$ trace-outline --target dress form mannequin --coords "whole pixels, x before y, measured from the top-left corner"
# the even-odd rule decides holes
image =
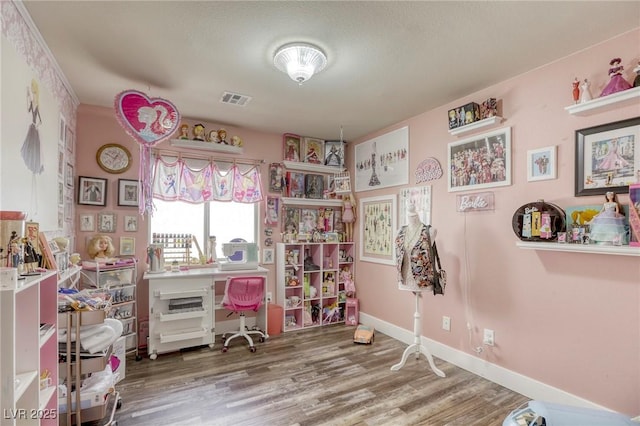
[[[420,220],[414,204],[410,204],[407,209],[407,225],[401,228],[396,239],[396,262],[398,270],[398,289],[412,291],[415,297],[414,328],[414,342],[405,349],[401,361],[391,367],[392,372],[402,368],[411,354],[415,354],[416,361],[421,354],[426,357],[432,370],[440,377],[445,377],[445,373],[436,367],[430,352],[421,342],[420,299],[424,290],[432,290],[432,285],[424,286],[424,275],[411,269],[411,263],[412,251],[420,250],[424,247],[430,247],[436,235],[436,230],[423,224]]]

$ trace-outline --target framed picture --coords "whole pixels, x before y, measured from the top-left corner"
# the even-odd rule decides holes
[[[268,248],[262,250],[263,254],[262,264],[273,264],[274,262],[274,249]]]
[[[66,128],[65,140],[66,150],[71,153],[73,153],[74,135],[74,134],[70,126],[67,125]]]
[[[268,226],[273,226],[278,224],[278,213],[280,210],[280,200],[278,197],[266,196],[266,211],[265,224]]]
[[[118,182],[118,206],[128,206],[137,207],[139,204],[138,199],[138,195],[139,181],[135,180],[119,179]]]
[[[300,153],[301,147],[301,137],[295,134],[285,133],[283,136],[283,157],[285,161],[290,161],[297,162],[301,161]]]
[[[325,233],[325,242],[330,243],[338,243],[339,241],[339,236],[337,232],[329,232]]]
[[[634,184],[640,176],[640,117],[629,119],[598,126],[577,130],[575,134],[576,149],[575,170],[575,196],[604,195],[608,190],[617,193],[627,193],[630,184]]]
[[[511,127],[504,127],[481,135],[448,144],[448,191],[452,192],[511,185]],[[479,161],[468,161],[469,157],[476,157]]]
[[[107,183],[107,179],[79,176],[78,195],[78,204],[85,205],[106,206]]]
[[[269,166],[269,175],[270,179],[269,188],[269,192],[282,193],[285,186],[285,179],[284,166],[280,163],[271,163]]]
[[[74,187],[73,186],[74,179],[73,172],[73,166],[70,162],[66,164],[65,175],[65,185],[70,188]]]
[[[95,215],[93,214],[81,214],[80,217],[80,231],[87,232],[94,232],[95,230]]]
[[[338,194],[351,193],[351,185],[350,176],[349,172],[339,172],[341,173],[336,173],[333,177],[329,176],[329,178],[332,178],[332,183],[330,183],[329,188],[330,191]]]
[[[65,200],[63,212],[64,216],[64,221],[67,222],[72,222],[72,217],[73,201],[72,196],[68,195],[70,196],[65,196]]]
[[[25,225],[26,237],[33,247],[38,255],[41,255],[42,253],[39,246],[39,223],[35,222],[26,222]]]
[[[556,156],[557,146],[550,146],[548,147],[527,151],[527,181],[536,181],[556,179],[557,168],[556,161]]]
[[[39,238],[40,248],[42,252],[43,256],[43,265],[46,269],[57,270],[58,268],[54,255],[54,253],[58,251],[57,244],[56,246],[54,242],[55,247],[53,251],[50,244],[47,240],[46,236],[43,232],[39,232]]]
[[[133,215],[124,215],[124,231],[127,232],[137,232],[138,228],[138,217]]]
[[[66,133],[66,121],[62,113],[59,117],[59,146],[65,147],[66,145],[65,141]]]
[[[114,233],[116,232],[117,216],[115,213],[98,213],[98,222],[97,226],[98,232]]]
[[[361,240],[359,246],[360,250],[360,260],[391,265],[395,264],[394,255],[394,234],[397,228],[396,207],[396,195],[386,195],[384,196],[365,198],[360,198],[359,211],[362,216],[359,232]]]
[[[120,245],[119,249],[121,257],[122,256],[131,256],[135,254],[135,238],[133,237],[120,237]]]
[[[412,203],[416,208],[420,221],[426,225],[431,225],[431,185],[427,185],[425,186],[416,186],[412,188],[404,188],[400,190],[400,204],[398,207],[398,218],[399,227],[407,224],[407,206]]]
[[[355,188],[356,192],[408,184],[408,170],[409,160],[408,156],[409,138],[409,127],[403,127],[359,144],[355,146],[354,166],[355,174]]]
[[[58,174],[61,178],[63,176],[64,172],[64,164],[65,166],[64,157],[64,152],[61,150],[59,150],[58,155]]]
[[[64,185],[62,182],[58,182],[58,205],[61,206],[63,205],[64,201]]]
[[[302,147],[303,158],[303,162],[313,164],[324,164],[324,140],[308,137],[304,137]]]
[[[344,168],[344,142],[340,141],[325,141],[324,148],[325,153],[324,158],[324,164],[328,166],[334,166],[340,168]]]

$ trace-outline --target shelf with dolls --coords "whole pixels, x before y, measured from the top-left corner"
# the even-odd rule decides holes
[[[452,129],[448,131],[450,135],[458,135],[466,133],[482,128],[493,125],[498,124],[502,122],[502,117],[498,116],[492,116],[476,122],[459,127]]]
[[[548,251],[573,252],[580,253],[605,254],[611,255],[634,256],[640,256],[640,247],[618,246],[591,244],[579,244],[548,242],[537,242],[517,241],[516,246],[522,249],[528,249]]]
[[[354,243],[303,243],[277,243],[277,301],[284,309],[284,332],[339,323],[344,323],[345,307],[348,293],[354,293],[353,277],[354,265],[353,261],[355,253]]]
[[[172,146],[176,147],[194,149],[208,151],[220,152],[232,154],[243,154],[244,150],[243,147],[239,146],[229,145],[221,143],[212,142],[195,140],[189,139],[171,139],[170,142]]]
[[[640,101],[640,87],[635,87],[630,89],[621,91],[597,98],[581,103],[579,103],[565,107],[565,109],[570,115],[587,116],[619,108],[629,105],[638,104]]]

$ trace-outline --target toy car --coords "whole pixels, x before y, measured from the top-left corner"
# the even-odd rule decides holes
[[[373,343],[374,339],[374,331],[373,327],[371,327],[364,325],[358,325],[355,331],[353,339],[354,343],[369,344]]]

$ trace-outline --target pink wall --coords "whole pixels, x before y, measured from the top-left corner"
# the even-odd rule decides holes
[[[445,297],[429,295],[423,303],[422,329],[425,336],[475,356],[470,348],[482,345],[482,328],[495,329],[496,347],[486,347],[480,357],[490,362],[609,408],[635,415],[640,414],[640,262],[638,257],[523,250],[516,247],[517,239],[511,228],[512,215],[521,205],[541,198],[560,206],[603,203],[603,196],[574,197],[574,131],[579,129],[640,116],[640,104],[583,117],[571,116],[563,108],[572,104],[571,83],[575,77],[592,80],[592,94],[597,97],[608,80],[609,60],[616,55],[622,57],[628,81],[634,78],[633,69],[640,58],[640,33],[639,29],[612,40],[412,118],[357,141],[361,142],[407,124],[410,130],[410,186],[415,185],[414,170],[421,161],[432,155],[441,162],[446,175],[432,183],[432,225],[437,228],[439,253],[448,275],[448,285]],[[457,193],[447,193],[447,144],[503,126],[512,128],[512,186],[488,189],[495,194],[495,211],[462,214],[455,211]],[[394,268],[360,261],[357,265],[357,282],[361,311],[412,331],[413,295],[397,290]],[[447,134],[447,110],[472,101],[479,102],[493,96],[502,102],[504,122],[498,126],[457,137]],[[551,145],[558,145],[558,180],[526,182],[526,151]],[[358,198],[397,193],[398,187],[357,193]],[[451,333],[440,329],[442,315],[451,316]],[[474,327],[470,345],[466,324],[468,320]],[[628,203],[628,195],[618,197],[622,203]],[[349,145],[351,155],[355,144]]]
[[[485,350],[480,356],[490,362],[609,408],[634,415],[640,412],[640,263],[636,257],[519,250],[511,226],[512,213],[523,204],[541,198],[561,206],[602,203],[602,196],[574,198],[574,130],[640,115],[638,105],[584,117],[572,117],[563,108],[572,103],[571,86],[574,77],[591,79],[593,94],[597,96],[607,80],[608,61],[614,56],[622,56],[628,80],[640,57],[639,29],[615,39],[405,121],[355,142],[360,142],[395,128],[408,125],[410,130],[410,186],[415,185],[413,171],[418,163],[430,156],[436,157],[445,169],[445,177],[432,182],[432,224],[437,227],[440,256],[450,277],[446,297],[426,297],[423,312],[423,335],[471,355],[471,348],[481,345],[481,329],[495,329],[496,346]],[[496,211],[464,214],[455,212],[455,193],[447,193],[446,168],[447,144],[467,137],[450,136],[447,131],[447,109],[472,101],[481,101],[493,96],[502,102],[503,126],[512,126],[512,186],[490,189],[495,195]],[[77,175],[109,178],[108,210],[120,215],[134,211],[117,207],[117,178],[137,179],[137,146],[118,124],[111,109],[81,106],[78,111]],[[412,295],[397,290],[394,267],[359,261],[356,266],[356,280],[362,311],[408,330],[412,330]],[[266,179],[267,163],[281,160],[281,135],[263,134],[227,126],[230,135],[239,134],[245,141],[245,157],[266,159],[262,169]],[[527,183],[525,151],[558,144],[558,180]],[[133,167],[123,175],[108,175],[96,166],[94,153],[103,143],[115,143],[126,145],[135,156]],[[145,222],[141,221],[136,237],[137,256],[142,260],[147,243]],[[147,286],[141,281],[138,298],[141,317],[147,310]],[[397,193],[399,188],[357,193],[358,198]],[[443,314],[452,318],[452,332],[441,331],[440,324]],[[77,231],[78,250],[84,254],[84,233]],[[78,213],[100,211],[96,207],[77,206]],[[276,291],[273,267],[269,279],[270,291]],[[470,344],[465,323],[469,321],[474,327]],[[351,143],[348,149],[352,155],[355,143]],[[623,196],[619,199],[625,204],[629,197]]]
[[[145,269],[146,249],[148,242],[148,221],[140,217],[137,233],[123,232],[123,215],[138,215],[137,209],[130,207],[121,207],[117,205],[117,191],[118,179],[138,179],[139,157],[139,146],[123,129],[118,122],[113,109],[83,105],[78,110],[76,175],[104,178],[108,179],[107,203],[106,207],[76,205],[76,215],[106,211],[116,213],[118,221],[117,232],[111,235],[117,248],[120,236],[132,237],[136,238],[136,256],[140,261],[138,288],[138,315],[141,320],[148,317],[148,283],[141,278]],[[261,168],[262,175],[268,178],[268,163],[282,161],[281,135],[273,135],[221,125],[211,122],[202,122],[207,129],[226,127],[229,137],[237,135],[243,138],[245,149],[241,158],[254,159],[261,159],[265,161]],[[99,147],[107,143],[118,143],[128,148],[132,154],[133,163],[130,169],[122,174],[107,174],[96,164],[96,153]],[[81,232],[78,225],[76,232],[77,250],[86,260],[85,236],[95,236],[96,232]],[[275,292],[275,265],[265,265],[270,268],[269,279],[270,291]],[[176,151],[167,140],[156,147]],[[185,119],[184,122],[193,125],[196,121]],[[219,154],[220,157],[230,158],[232,155]],[[259,239],[263,240],[262,228]],[[278,231],[274,237],[279,238]],[[203,248],[204,242],[199,242]],[[264,181],[267,186],[269,181]]]

